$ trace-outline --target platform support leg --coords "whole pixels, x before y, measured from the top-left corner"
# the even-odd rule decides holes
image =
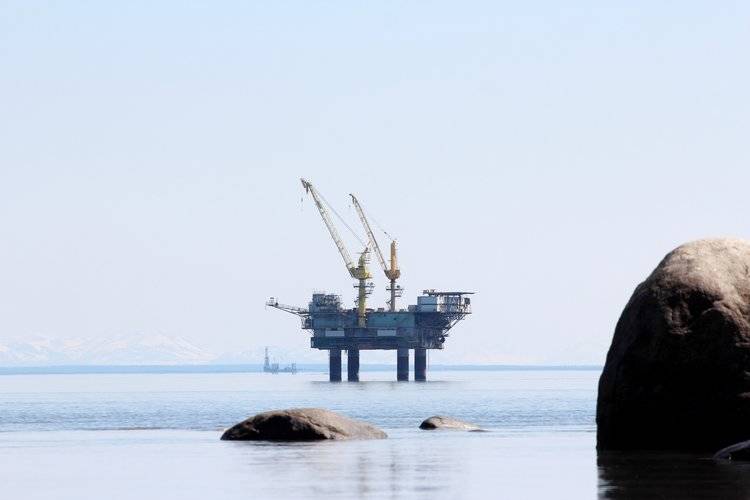
[[[426,371],[427,367],[426,358],[426,349],[422,348],[418,348],[414,350],[415,356],[414,366],[415,372],[415,381],[426,381]]]
[[[397,348],[397,381],[409,381],[409,348]]]
[[[338,382],[342,380],[342,370],[341,349],[329,349],[329,381],[334,382]]]
[[[359,382],[359,370],[360,364],[359,349],[347,349],[348,377],[348,381],[353,382]]]

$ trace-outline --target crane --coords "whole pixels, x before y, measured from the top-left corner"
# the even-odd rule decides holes
[[[312,184],[303,178],[300,179],[305,190],[312,198],[340,254],[351,277],[358,280],[358,284],[356,286],[358,290],[358,297],[356,301],[358,316],[358,327],[366,327],[366,297],[371,292],[372,285],[367,282],[372,277],[367,267],[369,259],[369,243],[360,254],[357,265],[355,266],[350,256],[323,203],[324,199]]]
[[[279,303],[275,297],[271,297],[266,303],[265,305],[271,307],[293,314],[298,316],[303,317],[309,316],[309,311],[306,309],[294,306]]]
[[[295,315],[299,317],[301,321],[302,328],[309,328],[311,323],[309,310],[302,308],[279,303],[277,299],[272,297],[266,302],[266,306],[275,308]]]
[[[400,276],[400,270],[397,263],[396,241],[392,239],[390,247],[390,266],[386,261],[378,244],[363,210],[357,198],[352,193],[350,195],[358,215],[368,237],[370,246],[374,249],[381,266],[386,276],[390,282],[389,290],[390,294],[389,308],[392,312],[396,310],[396,297],[401,295],[401,287],[396,285],[396,281]]]

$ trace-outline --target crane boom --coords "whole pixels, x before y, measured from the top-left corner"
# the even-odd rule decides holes
[[[340,254],[343,259],[348,270],[351,276],[356,278],[356,267],[351,258],[328,213],[323,204],[317,191],[312,184],[303,178],[300,178],[301,182],[307,193],[311,195],[329,232],[337,247]]]
[[[390,283],[388,290],[390,293],[389,307],[390,311],[396,311],[396,297],[401,297],[402,288],[396,284],[396,280],[400,277],[400,271],[397,264],[396,245],[395,240],[391,241],[390,250],[390,267],[387,263],[384,257],[370,226],[363,209],[355,196],[350,194],[357,213],[369,239],[369,246],[373,247],[383,270]]]
[[[356,197],[352,194],[350,194],[356,211],[368,237],[370,245],[375,251],[377,257],[384,272],[388,275],[389,271],[389,268],[385,260],[381,250],[377,242],[362,208]]]
[[[298,316],[303,317],[309,316],[309,311],[306,309],[294,306],[287,305],[279,303],[278,300],[272,297],[266,302],[266,306],[272,307],[281,310]]]
[[[367,295],[371,292],[372,286],[368,281],[371,277],[367,264],[369,260],[369,244],[365,246],[359,257],[357,266],[355,266],[323,203],[324,199],[317,191],[310,182],[302,178],[301,182],[307,193],[311,195],[330,234],[336,245],[340,254],[344,261],[350,276],[358,280],[358,284],[354,286],[358,289],[358,296],[356,302],[359,327],[366,327],[367,321],[367,314],[366,301]],[[346,226],[346,221],[341,220]],[[335,209],[331,208],[336,214]]]

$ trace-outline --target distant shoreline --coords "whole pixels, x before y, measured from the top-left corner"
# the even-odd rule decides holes
[[[211,365],[68,365],[46,366],[0,366],[0,375],[34,375],[57,374],[121,374],[218,373],[249,373],[262,372],[262,364],[243,364]],[[602,365],[498,365],[476,364],[452,365],[435,364],[430,366],[430,371],[601,371]],[[328,371],[328,364],[297,364],[298,369],[302,372],[318,373]],[[361,364],[361,371],[368,372],[388,371],[395,370],[395,365],[385,364]]]

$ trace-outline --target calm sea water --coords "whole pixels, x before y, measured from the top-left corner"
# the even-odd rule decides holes
[[[210,499],[303,498],[593,498],[600,496],[667,496],[701,496],[723,491],[725,496],[750,494],[746,479],[750,471],[734,465],[724,466],[690,456],[596,456],[594,424],[597,371],[432,372],[427,383],[395,383],[388,372],[362,372],[363,382],[330,384],[321,372],[292,375],[248,374],[0,375],[0,477],[3,498],[46,499],[75,498],[143,499],[150,498]],[[289,407],[325,407],[380,426],[390,435],[387,440],[293,444],[220,442],[221,430],[259,411]],[[491,431],[483,433],[420,431],[419,422],[432,414],[445,414],[476,423]]]

